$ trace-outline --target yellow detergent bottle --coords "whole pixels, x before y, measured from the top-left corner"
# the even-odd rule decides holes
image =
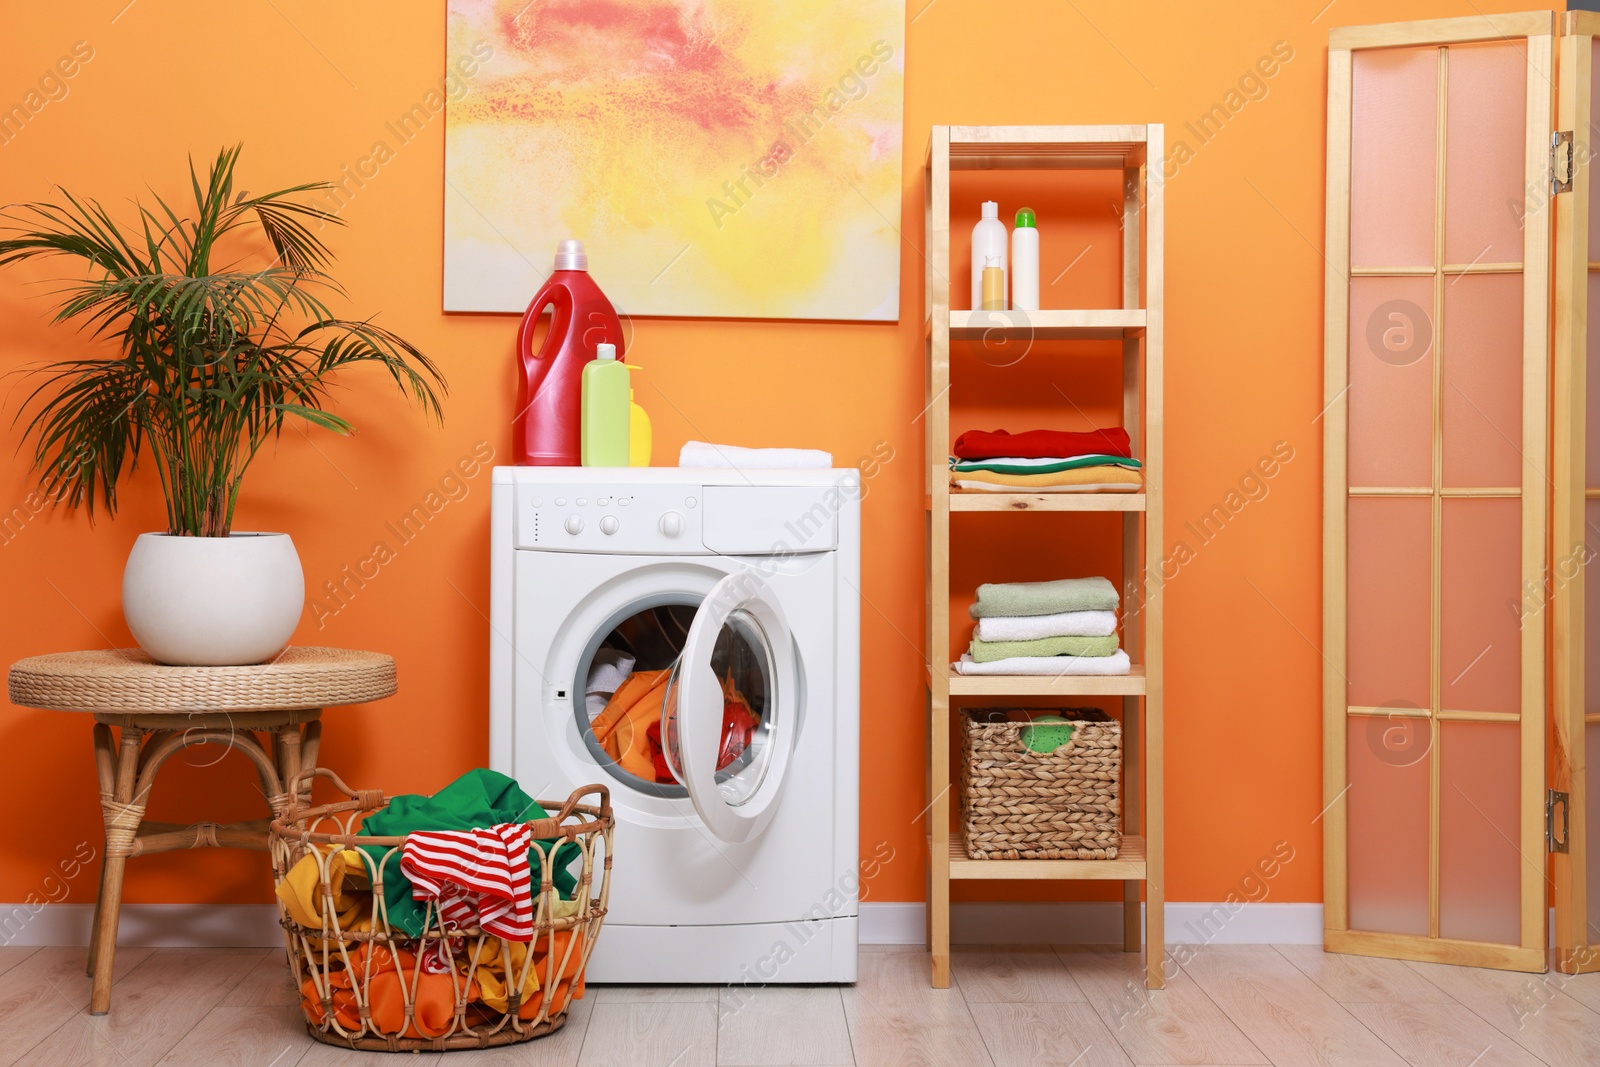
[[[648,413],[635,401],[635,394],[630,378],[629,399],[629,466],[638,467],[647,467],[651,464],[652,444],[652,426]],[[627,364],[627,369],[631,372],[637,371],[643,368],[633,364]]]
[[[596,345],[596,357],[584,366],[581,378],[581,462],[582,466],[611,467],[628,466],[630,448],[628,394],[629,377],[625,365],[616,360],[616,347],[608,342]]]

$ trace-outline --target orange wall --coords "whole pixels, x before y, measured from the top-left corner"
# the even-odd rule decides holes
[[[1500,0],[1167,3],[908,1],[901,322],[898,326],[639,320],[631,356],[647,367],[639,396],[654,418],[658,462],[670,462],[686,438],[829,448],[843,465],[870,458],[886,441],[894,456],[871,481],[864,512],[862,855],[894,853],[866,889],[871,900],[920,900],[923,771],[921,422],[921,163],[930,124],[1161,122],[1191,150],[1167,185],[1168,547],[1187,537],[1196,554],[1168,585],[1169,900],[1221,900],[1282,840],[1297,851],[1270,886],[1273,901],[1320,900],[1319,491],[1325,44],[1329,25],[1522,9]],[[178,196],[186,152],[207,161],[221,145],[244,141],[243,185],[254,191],[329,176],[370,155],[388,123],[439,84],[444,49],[443,4],[263,4],[93,2],[11,6],[0,42],[0,106],[10,108],[80,39],[95,55],[10,143],[0,145],[0,203],[45,197],[52,182],[118,204],[147,185]],[[372,312],[441,362],[453,388],[442,430],[354,374],[343,409],[361,430],[349,439],[293,429],[250,473],[236,526],[292,533],[314,597],[481,441],[508,451],[515,318],[440,313],[442,122],[436,119],[358,192],[332,240],[355,311]],[[487,758],[488,474],[482,474],[337,614],[306,615],[295,641],[386,650],[399,660],[403,690],[389,702],[328,713],[324,753],[351,781],[395,792],[434,789]],[[163,522],[154,479],[139,475],[114,523],[46,512],[6,532],[0,551],[0,658],[132,643],[120,615],[119,574],[134,536]],[[86,718],[11,707],[0,718],[0,807],[15,814],[0,844],[0,902],[58,892],[47,879],[82,841],[100,842]],[[129,868],[132,901],[262,901],[270,898],[260,858],[212,852],[144,858]],[[75,334],[46,327],[45,272],[0,274],[0,370],[83,351]],[[258,813],[242,767],[213,767],[207,749],[164,776],[151,815],[172,818],[204,801],[220,819]],[[1049,263],[1091,246],[1054,293],[1093,294],[1117,261],[1092,196],[1082,209],[1040,215]],[[1216,539],[1201,547],[1183,527],[1222,499],[1280,441],[1294,457]],[[1207,143],[1184,129],[1232,91],[1282,41],[1293,54]],[[963,528],[957,543],[968,560],[1024,537],[1076,570],[1061,547],[1015,521]],[[1000,372],[979,370],[957,428],[1000,422],[1011,390]],[[1104,371],[1077,357],[1020,372],[1104,400]],[[0,512],[22,502],[32,484],[10,436],[0,455]],[[959,582],[1056,575],[969,561],[956,571]],[[93,899],[93,869],[71,884],[71,900]],[[975,202],[987,188],[971,178],[956,194]],[[2,389],[9,415],[20,396],[14,376]]]

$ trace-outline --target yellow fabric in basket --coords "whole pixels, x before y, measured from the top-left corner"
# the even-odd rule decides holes
[[[337,846],[327,846],[322,850],[325,857],[334,911],[328,918],[334,929],[353,930],[365,914],[370,917],[371,903],[370,885],[360,853],[347,849],[336,851]],[[324,898],[320,890],[321,873],[315,856],[307,854],[294,865],[276,887],[276,894],[295,923],[314,930],[322,930],[324,923],[323,906]]]

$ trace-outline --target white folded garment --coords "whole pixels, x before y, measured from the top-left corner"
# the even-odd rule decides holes
[[[679,467],[693,468],[772,469],[789,468],[808,469],[833,467],[832,454],[820,450],[787,448],[754,448],[690,441],[684,444],[680,452]]]
[[[974,661],[965,653],[952,666],[956,673],[964,675],[1038,675],[1049,676],[1092,675],[1127,675],[1131,668],[1130,660],[1125,650],[1119,649],[1110,656],[1057,656],[1015,657],[980,663]]]
[[[976,636],[983,641],[1021,641],[1060,636],[1110,636],[1116,632],[1116,613],[1108,610],[1086,610],[1036,616],[986,617],[977,620]]]
[[[592,722],[604,709],[612,696],[632,672],[635,664],[635,657],[624,651],[608,647],[602,647],[596,651],[585,685],[585,702],[588,719]]]

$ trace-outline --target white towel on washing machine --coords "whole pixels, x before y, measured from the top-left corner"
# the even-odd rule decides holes
[[[790,448],[752,448],[695,441],[689,441],[681,448],[678,467],[692,468],[773,469],[793,468],[800,469],[831,468],[834,462],[831,453],[819,450]]]

